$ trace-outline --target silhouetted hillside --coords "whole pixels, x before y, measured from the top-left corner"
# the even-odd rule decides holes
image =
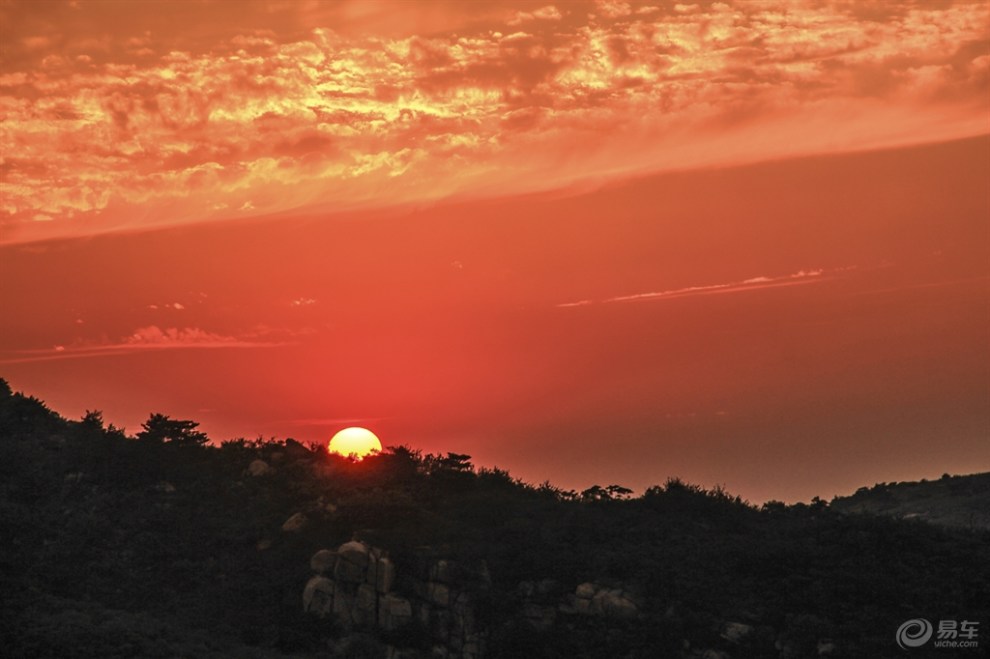
[[[476,469],[465,454],[425,455],[397,446],[357,464],[291,440],[266,442],[237,440],[211,447],[194,423],[154,414],[136,437],[106,425],[96,411],[77,421],[64,420],[34,398],[12,393],[0,379],[0,561],[3,655],[13,657],[513,657],[690,657],[703,658],[900,657],[894,633],[908,618],[979,621],[984,634],[990,619],[990,532],[937,526],[918,520],[859,514],[843,502],[754,507],[718,489],[710,491],[672,479],[634,498],[620,486],[596,486],[580,493],[522,483],[499,469]],[[911,651],[911,657],[968,656],[926,646]]]
[[[833,509],[846,512],[886,515],[903,519],[918,519],[941,525],[954,527],[990,529],[990,472],[963,476],[944,475],[937,481],[883,483],[861,488],[852,496],[835,498],[830,505]]]

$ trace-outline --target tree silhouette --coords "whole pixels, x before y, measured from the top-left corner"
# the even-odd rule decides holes
[[[196,430],[200,423],[189,420],[172,419],[166,415],[156,413],[151,415],[148,420],[142,426],[143,430],[137,434],[138,440],[162,443],[168,442],[181,445],[198,446],[204,445],[208,440],[208,436],[203,432]]]
[[[615,484],[613,484],[606,487],[605,489],[608,494],[608,498],[623,500],[630,498],[632,490],[623,486]]]
[[[470,461],[471,455],[448,452],[446,457],[440,458],[439,463],[441,469],[447,470],[459,473],[468,473],[473,471],[473,466]]]
[[[79,424],[88,429],[102,431],[104,428],[104,420],[102,411],[98,410],[87,410],[85,414],[81,419]]]

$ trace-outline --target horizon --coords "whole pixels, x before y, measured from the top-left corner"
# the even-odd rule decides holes
[[[194,446],[201,449],[222,449],[228,444],[246,443],[261,457],[264,450],[293,445],[304,448],[315,454],[325,453],[329,459],[349,465],[344,469],[363,470],[361,463],[366,459],[373,459],[380,455],[408,454],[417,460],[445,459],[444,453],[427,453],[406,444],[382,445],[380,449],[361,449],[363,453],[354,452],[348,453],[335,449],[326,442],[301,442],[292,437],[259,436],[255,438],[237,437],[222,440],[207,436],[202,443],[182,444],[183,448]],[[668,476],[664,482],[657,482],[638,492],[614,483],[606,485],[595,483],[581,490],[564,488],[549,480],[534,482],[523,480],[497,465],[475,465],[470,455],[447,452],[447,457],[455,457],[474,474],[499,473],[524,487],[543,489],[546,485],[564,499],[588,501],[583,495],[595,488],[607,489],[617,487],[624,491],[617,501],[647,497],[651,490],[669,488],[672,483],[694,488],[705,494],[723,494],[730,500],[737,496],[719,483],[707,486],[687,481],[676,475]],[[764,505],[779,504],[793,505],[821,501],[828,503],[837,499],[848,499],[866,490],[884,486],[908,485],[943,481],[947,478],[965,478],[990,475],[990,472],[952,473],[944,472],[937,478],[924,478],[914,481],[880,481],[860,486],[856,491],[845,494],[838,493],[829,498],[814,496],[805,501],[788,502],[771,499],[764,501],[751,501],[741,497],[734,500],[748,507],[759,508]],[[79,419],[68,419],[31,393],[10,389],[11,394],[36,401],[44,408],[54,413],[65,421],[85,424],[92,413],[98,413],[103,432],[110,436],[116,433],[128,441],[141,442],[140,433],[147,429],[148,423],[162,415],[151,413],[139,432],[128,432],[126,428],[119,427],[103,418],[102,410],[89,410]],[[165,420],[184,423],[192,422],[186,430],[193,433],[202,433],[199,423],[191,419],[177,419],[164,415]],[[366,430],[362,428],[348,427],[344,430]],[[166,442],[181,444],[173,438]],[[10,384],[0,378],[3,383]]]
[[[5,48],[1,54],[0,377],[70,419],[99,408],[109,423],[134,431],[152,412],[197,421],[212,440],[277,436],[322,445],[344,426],[367,426],[388,446],[470,454],[477,466],[505,468],[518,479],[576,490],[615,483],[639,492],[672,476],[705,487],[719,485],[751,502],[826,499],[875,483],[990,471],[990,242],[986,233],[990,207],[990,6],[983,2],[798,3],[454,2],[243,3],[234,14],[223,4],[77,2],[9,2],[0,7]]]

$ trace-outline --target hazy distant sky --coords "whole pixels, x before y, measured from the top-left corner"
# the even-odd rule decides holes
[[[385,443],[472,453],[479,464],[497,464],[530,481],[548,479],[568,487],[617,483],[639,488],[675,475],[758,499],[822,497],[874,482],[990,469],[990,5],[983,1],[512,2],[16,2],[0,1],[0,375],[71,416],[100,407],[108,420],[133,430],[152,411],[198,420],[215,439],[262,434],[324,442],[340,426],[360,423],[378,431]]]

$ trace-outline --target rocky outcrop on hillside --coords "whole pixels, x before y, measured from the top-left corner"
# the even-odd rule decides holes
[[[479,596],[491,586],[485,572],[470,573],[453,560],[437,557],[426,547],[402,573],[387,551],[353,539],[334,549],[317,550],[309,560],[313,575],[306,584],[302,596],[303,609],[309,614],[336,623],[344,633],[336,647],[339,656],[349,656],[350,644],[418,629],[426,634],[430,647],[415,649],[390,645],[379,646],[387,659],[417,659],[425,656],[449,659],[481,659],[486,653],[486,641],[493,631],[480,624],[475,606]],[[582,582],[571,590],[552,579],[519,582],[513,593],[520,620],[538,633],[557,628],[573,634],[604,624],[619,639],[629,625],[655,624],[658,612],[650,612],[636,589],[613,583]],[[836,656],[838,644],[825,636],[810,644],[805,634],[795,635],[794,629],[776,630],[769,626],[729,620],[714,627],[723,648],[695,647],[685,638],[675,656],[685,659],[735,659],[757,650],[784,659]],[[794,626],[824,626],[824,620],[795,620]],[[677,614],[669,610],[658,618],[668,618]]]
[[[617,618],[636,618],[639,614],[639,607],[634,596],[623,588],[611,588],[595,583],[586,582],[577,586],[573,595],[568,597],[560,607],[561,612],[588,615],[596,615]]]
[[[459,659],[474,659],[483,656],[484,640],[476,620],[473,591],[484,584],[470,583],[455,562],[445,559],[425,559],[419,573],[403,575],[401,590],[397,589],[398,579],[397,567],[384,550],[353,540],[340,545],[336,550],[322,549],[313,554],[309,564],[314,573],[303,590],[303,607],[305,611],[318,617],[331,619],[346,630],[370,629],[386,632],[395,632],[412,625],[425,630],[434,642],[433,655]],[[389,652],[393,655],[398,651],[392,647]]]
[[[468,571],[452,559],[434,557],[426,548],[403,574],[384,550],[353,539],[334,549],[320,549],[311,556],[310,565],[313,575],[305,585],[302,596],[303,608],[307,613],[333,621],[346,631],[398,632],[412,625],[426,631],[434,644],[431,654],[452,659],[474,659],[484,656],[486,630],[479,625],[475,605],[479,595],[490,586],[485,570]],[[563,618],[597,617],[607,619],[633,620],[640,615],[639,599],[627,589],[590,582],[580,584],[570,592],[560,595],[561,587],[551,579],[538,582],[521,582],[516,590],[520,613],[536,629],[547,629]]]

